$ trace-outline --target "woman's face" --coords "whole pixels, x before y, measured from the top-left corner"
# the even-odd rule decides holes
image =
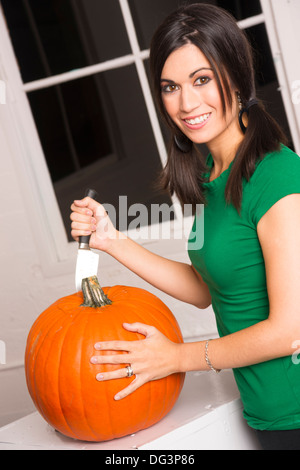
[[[232,94],[233,102],[231,110],[227,104],[226,115],[223,114],[223,107],[216,79],[210,64],[199,48],[192,44],[188,44],[172,52],[166,61],[162,71],[161,80],[162,99],[167,113],[180,130],[191,140],[195,143],[206,143],[210,148],[219,143],[231,142],[234,138],[241,140],[241,131],[238,124],[238,106],[234,89]]]

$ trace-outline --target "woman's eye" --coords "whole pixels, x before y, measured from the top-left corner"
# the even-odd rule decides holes
[[[176,91],[177,91],[178,88],[177,85],[173,85],[169,84],[170,85],[166,85],[162,87],[162,92],[165,93],[172,93]]]
[[[201,85],[199,86],[207,84],[211,79],[210,78],[205,76],[206,77],[201,77],[197,78],[197,80],[195,82],[196,85]]]

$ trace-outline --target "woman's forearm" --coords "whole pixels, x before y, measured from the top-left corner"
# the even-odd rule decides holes
[[[292,328],[283,330],[281,326],[267,319],[250,327],[232,334],[220,338],[214,339],[209,342],[208,354],[210,362],[215,369],[231,369],[243,367],[294,354],[293,344],[297,338],[297,334]],[[185,372],[195,370],[210,370],[205,358],[205,348],[206,340],[201,342],[185,343],[179,346],[180,352],[178,355],[179,360],[178,371]]]
[[[124,235],[120,235],[120,237],[112,241],[107,252],[130,270],[149,283],[160,290],[177,299],[194,305],[200,308],[205,308],[209,306],[211,302],[209,291],[206,285],[196,273],[191,265],[167,259],[153,253]]]
[[[211,302],[209,290],[199,274],[198,275],[191,265],[170,260],[152,253],[129,238],[124,234],[115,229],[104,207],[89,197],[87,197],[82,200],[75,200],[71,206],[72,236],[77,241],[81,235],[91,235],[90,242],[90,247],[108,253],[133,272],[160,290],[180,300],[194,305],[200,308],[205,308],[209,306]]]

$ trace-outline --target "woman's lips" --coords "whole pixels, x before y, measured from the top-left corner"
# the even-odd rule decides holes
[[[198,129],[204,126],[208,121],[211,115],[211,113],[207,113],[199,116],[194,117],[186,118],[182,120],[185,125],[190,129]]]

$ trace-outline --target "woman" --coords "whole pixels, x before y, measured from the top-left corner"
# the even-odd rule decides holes
[[[300,449],[300,366],[295,359],[295,345],[300,339],[300,158],[284,145],[284,135],[256,97],[251,49],[243,33],[228,12],[210,5],[196,4],[181,8],[166,19],[153,38],[150,57],[154,89],[158,105],[172,135],[168,161],[162,176],[162,186],[176,193],[182,204],[204,204],[204,244],[201,249],[189,251],[191,265],[165,259],[150,252],[114,229],[102,206],[87,198],[72,204],[72,235],[76,241],[80,235],[91,233],[91,246],[108,253],[151,284],[174,297],[203,309],[212,304],[221,338],[179,345],[172,343],[151,325],[123,324],[127,330],[142,333],[146,339],[138,342],[113,342],[95,344],[95,350],[125,350],[128,355],[93,356],[91,363],[120,363],[119,370],[98,375],[97,380],[108,380],[128,376],[128,371],[123,364],[130,363],[135,379],[128,387],[118,393],[115,399],[122,399],[148,381],[158,379],[178,371],[233,369],[244,407],[244,415],[249,425],[256,430],[264,449]],[[195,144],[206,143],[210,153],[206,161],[198,154]],[[105,217],[109,230],[103,231],[100,227]]]

